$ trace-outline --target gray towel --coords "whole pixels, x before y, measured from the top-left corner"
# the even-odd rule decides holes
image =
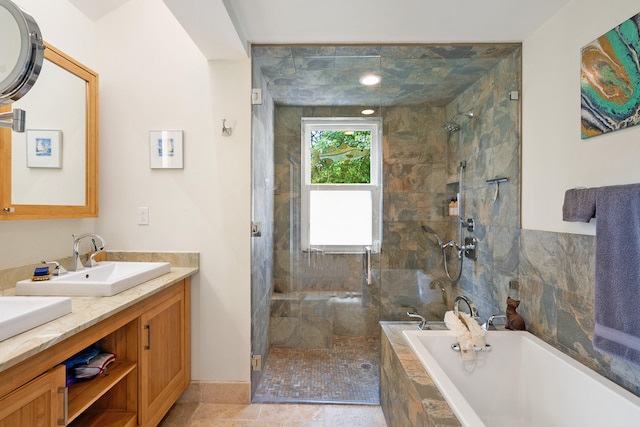
[[[596,203],[598,212],[596,228],[595,294],[595,326],[593,345],[596,350],[624,360],[640,367],[640,184],[602,187],[598,190]]]
[[[571,189],[566,191],[563,206],[563,220],[570,222],[589,222],[591,218],[594,218],[596,214],[596,195],[599,188],[587,188],[583,189]]]

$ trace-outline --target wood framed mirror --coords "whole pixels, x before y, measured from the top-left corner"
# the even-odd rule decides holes
[[[98,74],[54,47],[45,43],[45,60],[37,83],[25,97],[11,105],[26,110],[26,133],[16,133],[8,129],[0,129],[0,220],[74,218],[98,217]],[[0,112],[10,111],[10,106],[0,107]]]

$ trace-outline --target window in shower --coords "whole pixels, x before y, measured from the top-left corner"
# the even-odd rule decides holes
[[[381,198],[380,194],[381,182],[381,119],[345,118],[303,118],[302,123],[303,138],[302,145],[302,226],[301,235],[303,248],[343,252],[362,251],[364,247],[379,244],[381,232]]]

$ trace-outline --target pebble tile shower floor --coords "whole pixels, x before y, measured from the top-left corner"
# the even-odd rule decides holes
[[[334,349],[271,348],[262,375],[253,398],[253,402],[265,402],[282,403],[286,402],[337,403],[379,405],[379,338],[375,336],[355,336],[346,337],[334,336]]]

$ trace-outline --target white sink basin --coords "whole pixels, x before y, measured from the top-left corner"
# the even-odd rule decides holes
[[[9,296],[5,297],[0,297],[0,341],[2,341],[43,324],[70,313],[72,308],[71,299],[67,297],[36,297]]]
[[[16,284],[16,295],[45,295],[68,296],[111,296],[136,286],[142,283],[160,276],[169,272],[171,267],[169,262],[107,262],[99,262],[96,267],[88,268],[79,271],[69,272],[60,276],[52,276],[50,280],[41,281],[23,280]]]

